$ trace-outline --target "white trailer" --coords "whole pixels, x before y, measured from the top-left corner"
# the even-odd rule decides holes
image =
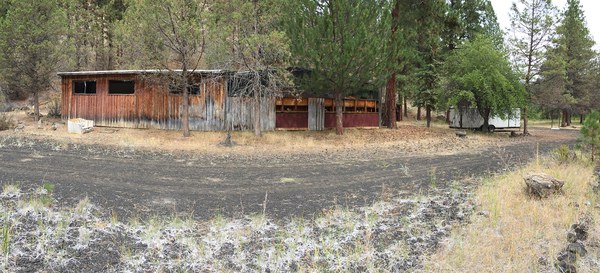
[[[484,121],[483,117],[481,116],[476,108],[466,108],[461,111],[455,108],[451,108],[449,113],[450,123],[450,128],[471,129],[482,129]],[[514,108],[511,115],[507,118],[503,119],[497,116],[491,116],[489,120],[489,131],[492,132],[498,129],[516,129],[520,128],[521,123],[520,108]]]

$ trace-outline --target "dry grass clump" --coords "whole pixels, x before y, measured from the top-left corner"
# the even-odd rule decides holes
[[[565,164],[549,159],[545,162],[532,164],[518,171],[487,180],[477,191],[475,199],[479,207],[479,213],[473,216],[471,224],[455,231],[440,250],[428,260],[425,270],[431,272],[555,272],[554,264],[558,253],[567,246],[567,233],[572,225],[578,222],[579,218],[588,213],[596,220],[590,228],[591,245],[596,244],[600,235],[600,196],[592,192],[593,167],[586,163],[576,162]],[[530,172],[544,172],[566,182],[563,188],[564,194],[541,200],[528,197],[524,190],[523,176]],[[588,258],[578,260],[578,272],[597,272],[600,254],[598,248],[588,247]]]
[[[4,113],[0,113],[0,131],[2,131],[12,129],[15,125],[13,120],[12,117]]]

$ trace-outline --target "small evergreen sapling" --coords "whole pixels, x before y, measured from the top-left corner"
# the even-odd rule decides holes
[[[596,151],[596,149],[600,144],[600,112],[593,111],[587,115],[582,128],[580,134],[578,141],[583,144],[589,146],[591,149],[591,158],[593,162]]]

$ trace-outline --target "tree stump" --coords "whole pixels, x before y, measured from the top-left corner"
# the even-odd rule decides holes
[[[530,196],[535,196],[539,198],[545,198],[552,194],[558,193],[562,191],[562,187],[564,184],[564,182],[556,179],[546,174],[542,173],[530,173],[523,178],[527,187],[527,191]]]

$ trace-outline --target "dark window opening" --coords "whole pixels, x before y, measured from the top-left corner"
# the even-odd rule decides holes
[[[76,80],[72,82],[73,93],[76,94],[96,94],[96,81],[90,81]]]
[[[200,95],[200,89],[201,91],[200,84],[192,84],[194,85],[190,85],[187,87],[188,93],[189,95],[198,96]],[[174,84],[169,84],[169,93],[172,95],[182,95],[182,92],[180,87]]]
[[[134,94],[135,90],[135,81],[131,80],[109,80],[108,87],[108,93],[111,94]]]

